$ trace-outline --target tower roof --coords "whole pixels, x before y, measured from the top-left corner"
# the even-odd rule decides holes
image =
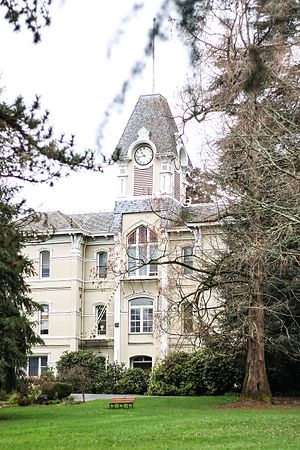
[[[167,101],[161,94],[152,94],[150,95],[141,95],[138,100],[118,143],[115,152],[116,159],[124,159],[127,155],[128,150],[132,143],[138,139],[138,133],[141,128],[146,128],[149,132],[149,138],[156,145],[157,155],[172,154],[176,155],[176,137],[175,133],[179,132]]]

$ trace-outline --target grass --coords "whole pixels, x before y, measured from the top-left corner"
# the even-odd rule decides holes
[[[238,409],[222,409],[218,406],[233,399],[228,397],[184,397],[180,398],[138,398],[133,409],[108,410],[108,400],[98,400],[84,404],[18,407],[0,409],[0,449],[48,449],[109,449],[113,448],[124,449],[167,449],[171,450],[196,449],[274,449],[279,450],[300,448],[300,408]]]

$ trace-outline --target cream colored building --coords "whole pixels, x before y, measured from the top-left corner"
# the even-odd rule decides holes
[[[34,263],[37,274],[28,280],[31,287],[33,299],[44,307],[35,319],[37,330],[45,342],[44,346],[35,347],[29,358],[28,372],[33,375],[39,375],[45,366],[54,367],[63,352],[81,349],[93,349],[96,353],[104,355],[110,361],[124,362],[128,367],[151,367],[157,360],[176,348],[190,345],[186,337],[192,330],[191,309],[187,309],[174,320],[170,320],[170,312],[178,302],[178,311],[182,306],[178,290],[192,293],[197,279],[188,276],[191,270],[177,265],[163,264],[172,260],[197,265],[197,257],[205,248],[209,253],[216,231],[213,220],[216,214],[216,207],[210,204],[188,205],[185,196],[185,174],[190,162],[167,101],[159,94],[140,97],[120,139],[114,155],[119,168],[118,182],[119,194],[112,212],[67,215],[60,212],[51,212],[45,220],[34,225],[37,231],[43,238],[32,242],[27,248],[27,253]]]

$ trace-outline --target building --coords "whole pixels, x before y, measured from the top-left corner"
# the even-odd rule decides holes
[[[126,366],[149,368],[160,358],[180,346],[189,346],[187,336],[192,333],[192,309],[184,304],[178,290],[192,293],[197,279],[188,276],[191,270],[188,266],[198,264],[195,258],[203,251],[211,251],[216,232],[215,220],[217,209],[213,204],[188,205],[185,196],[185,173],[191,164],[166,99],[158,94],[141,96],[138,101],[117,146],[114,156],[119,168],[118,182],[119,194],[112,212],[67,215],[60,212],[49,213],[45,219],[31,226],[41,237],[27,245],[27,253],[34,263],[37,274],[28,280],[31,287],[33,299],[42,305],[43,309],[35,319],[38,332],[44,340],[45,346],[34,347],[29,359],[28,371],[30,375],[39,375],[45,366],[54,367],[63,352],[76,350],[80,348],[91,349],[112,361],[124,362]],[[179,313],[173,322],[168,318],[177,303]],[[187,266],[163,264],[174,260]]]

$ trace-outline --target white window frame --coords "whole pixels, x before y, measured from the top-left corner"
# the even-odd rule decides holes
[[[97,278],[104,279],[106,279],[108,274],[108,252],[104,250],[101,250],[97,252],[96,257],[96,274]],[[106,255],[106,257],[105,264],[100,264],[100,255]],[[106,275],[104,276],[99,276],[101,275]]]
[[[51,255],[50,250],[44,249],[39,252],[39,262],[40,268],[39,272],[40,274],[40,278],[50,278],[50,265]],[[49,260],[48,265],[43,262],[43,255],[47,253],[49,256]],[[47,274],[45,276],[44,271],[45,267],[48,268]]]
[[[155,263],[147,264],[147,261],[158,258],[158,242],[157,237],[153,231],[148,227],[144,225],[140,225],[130,233],[127,238],[128,252],[128,277],[156,277],[158,274],[158,265]]]
[[[129,301],[129,334],[146,334],[153,333],[154,321],[154,302],[152,299],[145,297],[138,297],[140,298],[135,298]],[[150,314],[151,318],[146,316]]]
[[[143,355],[136,355],[130,358],[130,367],[133,368],[138,367],[143,369],[144,370],[152,369],[153,365],[153,359],[151,356]],[[150,365],[151,363],[151,367],[145,367]]]
[[[41,307],[46,307],[47,309],[46,311],[42,310],[39,311],[39,334],[44,336],[49,335],[49,314],[50,310],[49,305],[48,303],[43,303],[42,302]],[[48,325],[46,329],[47,330],[46,334],[44,331],[43,333],[43,322],[44,322]]]
[[[95,306],[95,313],[96,325],[95,329],[96,333],[96,336],[100,336],[102,337],[107,335],[107,305],[103,304],[104,303],[100,303],[96,305]],[[101,329],[99,333],[99,328],[101,328],[101,322],[104,322],[103,327],[103,332],[102,334]],[[103,315],[101,318],[101,314],[102,314],[106,317],[103,319]],[[99,316],[98,314],[100,314],[100,322],[99,320]],[[98,312],[98,311],[101,307],[101,311]]]
[[[42,375],[43,371],[43,369],[47,369],[49,362],[49,355],[47,354],[43,355],[31,355],[28,357],[27,366],[27,375],[30,377],[38,377]],[[29,373],[30,367],[29,368],[30,360],[30,359],[37,358],[38,360],[38,364],[37,368],[38,370],[36,375],[32,375]],[[42,365],[42,358],[46,358],[46,365]]]

